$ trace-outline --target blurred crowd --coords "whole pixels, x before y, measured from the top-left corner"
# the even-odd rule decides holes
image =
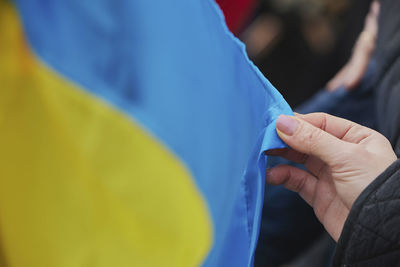
[[[371,1],[355,0],[240,0],[233,1],[224,0],[217,0],[225,14],[228,26],[246,45],[248,54],[258,67],[279,90],[292,107],[297,106],[312,96],[315,92],[323,87],[345,63],[350,56],[352,48],[363,26],[364,20],[369,8]]]

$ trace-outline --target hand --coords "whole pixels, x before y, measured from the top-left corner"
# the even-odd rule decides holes
[[[277,120],[277,131],[282,140],[292,148],[267,151],[267,155],[280,156],[295,162],[304,164],[307,171],[286,165],[278,166],[267,171],[266,179],[268,184],[277,185],[281,184],[290,190],[297,192],[314,210],[316,215],[333,239],[338,240],[345,221],[354,202],[364,189],[380,174],[397,159],[389,141],[380,133],[347,120],[336,117],[323,113],[314,113],[306,115],[296,114],[296,117],[281,115]]]
[[[349,61],[326,86],[329,91],[334,91],[343,85],[347,90],[351,90],[355,88],[363,78],[368,66],[373,52],[375,48],[376,38],[378,30],[378,19],[380,6],[379,2],[376,0],[371,3],[370,10],[365,20],[364,28],[354,46],[352,55]]]

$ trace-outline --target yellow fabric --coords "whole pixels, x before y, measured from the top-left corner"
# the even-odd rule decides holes
[[[10,5],[0,2],[0,220],[1,260],[9,267],[57,267],[94,266],[98,267],[151,266],[197,266],[201,264],[210,249],[212,241],[212,228],[207,208],[188,171],[174,155],[129,118],[95,97],[76,87],[31,56],[25,44],[18,18]]]

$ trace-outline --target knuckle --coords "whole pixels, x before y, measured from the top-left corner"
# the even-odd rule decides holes
[[[320,140],[322,132],[322,131],[316,128],[311,128],[306,135],[305,135],[303,140],[302,140],[306,146],[308,148],[309,152],[313,152],[317,150],[318,148],[318,140]]]
[[[320,113],[321,119],[321,123],[320,128],[322,131],[326,131],[327,123],[327,114],[323,113],[321,115]]]
[[[383,134],[379,133],[377,133],[377,138],[379,138],[379,140],[382,144],[383,147],[392,147],[392,146],[390,142]]]
[[[296,175],[295,170],[296,169],[290,169],[289,174],[288,172],[289,178],[286,183],[286,185],[290,190],[295,192],[299,192],[303,189],[306,179],[305,175]]]
[[[316,177],[320,178],[329,171],[326,170],[330,167],[327,164],[323,164],[316,173],[317,174]]]
[[[297,181],[294,181],[292,188],[293,188],[292,191],[297,192],[297,193],[301,191],[302,191],[303,188],[305,184],[305,177],[300,177],[302,178],[295,180]]]

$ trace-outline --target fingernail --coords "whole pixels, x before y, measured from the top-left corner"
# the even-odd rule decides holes
[[[284,134],[290,136],[292,136],[296,129],[298,125],[298,121],[291,116],[282,115],[278,117],[277,124],[277,129]]]

